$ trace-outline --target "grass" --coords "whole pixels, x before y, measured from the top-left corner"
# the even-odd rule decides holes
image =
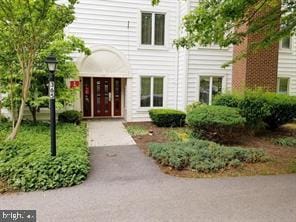
[[[203,173],[207,173],[218,172],[219,170],[226,169],[233,167],[237,167],[245,163],[253,163],[264,162],[269,159],[263,150],[257,149],[248,149],[237,147],[230,147],[222,146],[213,142],[206,141],[202,140],[190,140],[187,142],[175,142],[163,144],[157,143],[149,145],[149,154],[163,166],[169,166],[177,170],[188,169]]]
[[[7,184],[11,189],[26,191],[45,190],[71,186],[82,183],[86,179],[89,169],[89,154],[86,140],[87,136],[86,125],[79,126],[71,124],[57,124],[57,157],[50,157],[50,147],[49,124],[41,123],[36,125],[27,124],[23,124],[16,141],[5,142],[4,140],[10,130],[10,126],[6,124],[1,124],[0,129],[0,179],[3,184]]]
[[[126,127],[128,132],[131,136],[139,136],[148,135],[149,133],[149,132],[145,127],[138,125],[129,125]]]
[[[190,139],[193,138],[192,131],[188,128],[182,127],[184,128],[171,128],[166,131],[166,136],[168,137],[169,141],[174,142],[186,142]]]
[[[296,138],[294,137],[280,137],[282,138],[273,139],[273,143],[276,145],[285,146],[296,148]]]

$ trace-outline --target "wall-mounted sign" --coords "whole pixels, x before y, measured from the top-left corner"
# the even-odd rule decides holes
[[[80,87],[80,81],[76,80],[72,80],[74,81],[70,81],[70,88],[72,89]]]
[[[50,99],[55,99],[55,83],[52,81],[50,81],[49,84],[49,95]]]

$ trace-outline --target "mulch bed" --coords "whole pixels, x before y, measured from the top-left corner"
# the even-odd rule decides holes
[[[291,165],[296,159],[296,147],[284,147],[272,144],[272,139],[279,137],[290,136],[296,136],[296,128],[281,128],[275,132],[265,132],[264,134],[255,136],[250,134],[241,134],[231,146],[238,146],[246,148],[262,148],[271,158],[271,160],[265,163],[247,164],[243,164],[241,167],[225,169],[215,173],[200,173],[190,170],[177,170],[170,168],[172,167],[158,165],[164,173],[171,175],[180,177],[199,178],[226,177],[224,176],[245,176],[286,174],[291,173]],[[132,136],[140,149],[147,155],[149,155],[148,146],[149,143],[165,143],[170,141],[166,133],[168,128],[160,128],[149,122],[142,122],[140,123],[127,123],[126,126],[137,125],[145,128],[154,133],[149,135],[137,136]]]

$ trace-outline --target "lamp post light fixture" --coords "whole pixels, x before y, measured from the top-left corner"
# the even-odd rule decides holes
[[[51,125],[50,123],[51,133],[51,156],[56,156],[56,116],[55,97],[55,70],[56,72],[58,62],[55,56],[53,55],[51,55],[47,57],[45,63],[47,64],[49,72],[49,87],[50,107],[50,119]]]

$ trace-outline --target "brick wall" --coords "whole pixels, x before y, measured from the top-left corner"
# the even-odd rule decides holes
[[[259,87],[264,88],[270,91],[276,91],[277,87],[278,58],[279,52],[279,43],[276,43],[266,49],[263,49],[249,55],[245,58],[236,62],[233,66],[233,82],[232,82],[234,90],[242,90],[248,88],[257,88]],[[245,51],[249,51],[251,46],[252,42],[258,42],[264,38],[264,32],[260,32],[259,34],[255,34],[247,36],[242,44],[234,46],[234,57],[239,55]],[[243,31],[248,29],[247,25],[243,25],[238,31]],[[256,17],[260,19],[261,15],[259,13]],[[280,27],[274,27],[277,29]]]

